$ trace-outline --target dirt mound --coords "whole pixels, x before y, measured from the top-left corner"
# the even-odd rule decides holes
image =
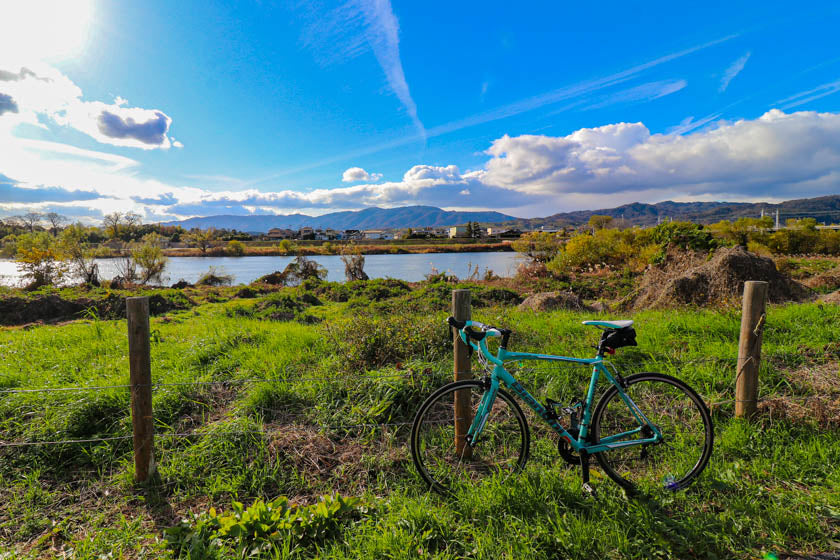
[[[111,293],[98,298],[87,297],[65,298],[57,294],[49,294],[33,297],[8,297],[0,299],[0,325],[9,326],[40,322],[52,323],[83,318],[91,314],[102,319],[120,319],[126,317],[125,302],[126,295]],[[170,292],[149,294],[150,315],[159,315],[173,310],[186,309],[196,304],[183,294]]]
[[[526,298],[518,307],[520,310],[549,311],[559,309],[583,310],[588,309],[577,295],[569,291],[563,292],[545,292],[532,295]]]
[[[769,281],[769,301],[776,303],[811,299],[811,292],[805,287],[779,272],[772,259],[754,254],[740,246],[731,248],[723,248],[716,251],[710,261],[701,253],[669,253],[664,263],[647,271],[641,281],[635,297],[628,306],[634,309],[661,308],[683,305],[709,306],[734,304],[738,302],[743,292],[744,281]]]
[[[819,298],[820,302],[838,305],[840,305],[840,290],[830,293]]]
[[[837,290],[840,286],[840,267],[835,267],[835,268],[814,276],[803,281],[806,286],[813,289],[822,291]]]

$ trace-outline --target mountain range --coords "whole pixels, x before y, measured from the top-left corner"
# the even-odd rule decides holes
[[[273,228],[291,229],[296,230],[306,226],[314,228],[343,230],[352,229],[375,229],[437,227],[463,224],[469,221],[485,223],[499,223],[517,219],[512,216],[492,211],[463,212],[455,211],[446,211],[439,208],[426,206],[409,206],[396,208],[369,208],[358,211],[346,211],[329,213],[318,216],[310,216],[302,214],[280,215],[221,215],[191,218],[167,223],[164,225],[180,225],[186,229],[199,228],[235,229],[240,231],[264,233]]]
[[[775,214],[778,209],[781,224],[788,218],[812,217],[819,222],[834,223],[840,221],[840,194],[814,198],[789,200],[780,203],[694,202],[681,202],[665,201],[654,204],[632,203],[612,208],[561,213],[542,218],[524,219],[516,219],[504,224],[526,230],[548,227],[578,226],[586,223],[593,214],[611,216],[623,225],[655,225],[658,221],[666,219],[708,224],[724,220],[733,220],[743,217],[760,217],[762,212],[775,218]]]
[[[180,225],[186,229],[201,228],[233,229],[250,232],[266,232],[272,228],[300,229],[305,226],[324,229],[390,229],[453,226],[472,221],[488,224],[500,224],[525,230],[547,227],[579,226],[585,224],[593,214],[612,216],[623,225],[653,225],[664,219],[689,221],[706,224],[745,217],[759,217],[762,212],[773,217],[778,209],[781,223],[790,218],[813,217],[819,222],[831,223],[840,221],[840,195],[830,195],[816,198],[791,200],[779,203],[697,202],[681,202],[667,201],[651,204],[637,202],[612,208],[561,213],[541,218],[523,219],[492,211],[459,212],[426,206],[410,206],[395,208],[369,208],[358,211],[343,211],[314,216],[302,214],[280,215],[221,215],[193,218],[170,222],[164,225]]]

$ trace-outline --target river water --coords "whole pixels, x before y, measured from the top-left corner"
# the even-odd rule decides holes
[[[513,276],[522,258],[515,252],[478,252],[474,253],[450,253],[366,255],[364,270],[372,278],[390,277],[408,281],[419,281],[434,270],[465,278],[477,265],[480,277],[489,269],[499,276],[508,277]],[[266,274],[276,271],[281,271],[295,258],[283,256],[248,256],[244,257],[169,257],[165,275],[166,283],[173,283],[181,279],[193,283],[213,266],[221,273],[233,275],[235,284],[246,284]],[[328,273],[327,279],[331,281],[345,281],[344,265],[339,256],[314,256],[309,258],[324,266]],[[21,277],[14,261],[0,260],[0,285],[20,285]],[[98,259],[101,278],[109,279],[116,274],[114,259]]]

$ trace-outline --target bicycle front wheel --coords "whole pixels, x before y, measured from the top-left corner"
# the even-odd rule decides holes
[[[701,398],[688,386],[678,379],[658,373],[642,373],[626,377],[626,394],[664,437],[660,443],[620,447],[596,454],[596,458],[606,474],[624,488],[649,493],[665,490],[673,491],[683,489],[696,479],[708,463],[713,447],[713,426],[709,412]],[[641,428],[639,422],[613,385],[599,401],[594,412],[592,425],[594,442]],[[629,436],[608,441],[628,441],[653,437],[653,431],[643,425],[641,431]]]
[[[484,384],[475,380],[452,382],[437,390],[421,406],[413,422],[410,444],[412,459],[419,473],[429,488],[440,493],[447,493],[459,485],[475,484],[486,478],[498,475],[507,476],[522,469],[528,457],[530,438],[528,426],[522,410],[508,393],[500,389],[479,439],[474,446],[467,445],[464,438],[486,390]],[[460,416],[456,417],[456,397],[459,401]],[[463,427],[456,439],[456,422]]]

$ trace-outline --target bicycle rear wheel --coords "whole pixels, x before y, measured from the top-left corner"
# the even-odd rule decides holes
[[[708,463],[713,448],[713,427],[710,415],[702,399],[688,386],[678,379],[658,373],[641,373],[626,378],[627,387],[624,391],[663,436],[663,441],[659,443],[618,448],[596,454],[596,458],[606,474],[624,488],[649,493],[665,490],[680,490],[692,483]],[[594,412],[592,428],[594,442],[638,428],[639,424],[629,407],[621,398],[613,385],[599,401]],[[651,438],[653,431],[643,427],[642,431],[619,441]]]
[[[475,380],[450,383],[437,390],[421,406],[413,422],[410,444],[412,459],[420,475],[430,488],[440,493],[447,493],[458,485],[475,484],[488,477],[499,475],[506,476],[521,470],[528,458],[530,439],[528,425],[520,407],[506,391],[499,390],[478,442],[472,448],[463,441],[455,441],[455,402],[456,394],[466,402],[464,410],[469,410],[468,417],[461,419],[468,429],[486,390],[484,384]]]

